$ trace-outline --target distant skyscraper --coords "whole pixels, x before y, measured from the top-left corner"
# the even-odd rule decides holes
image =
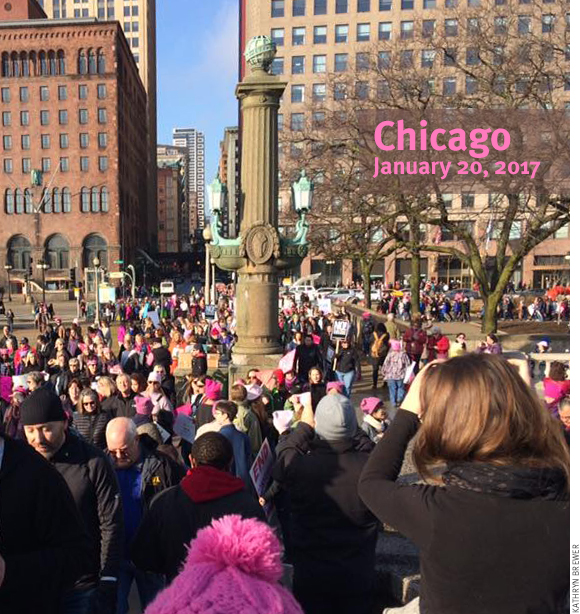
[[[156,69],[156,17],[155,0],[38,0],[49,19],[80,19],[95,18],[106,21],[116,21],[120,23],[137,65],[139,73],[147,94],[148,133],[148,168],[149,174],[148,189],[148,218],[147,241],[152,249],[155,249],[157,230],[156,207],[156,186],[157,172],[156,157],[157,135],[157,116],[156,93],[157,88]]]
[[[227,185],[227,205],[225,209],[222,213],[222,220],[225,230],[225,236],[232,238],[236,237],[239,232],[239,197],[240,161],[239,134],[238,126],[234,127],[229,127],[224,130],[224,135],[223,139],[220,143],[220,159],[219,170],[220,180]]]
[[[173,131],[173,145],[187,148],[188,156],[188,181],[190,212],[189,218],[190,228],[190,234],[195,234],[195,229],[202,229],[205,223],[205,137],[201,132],[193,128],[175,128]]]

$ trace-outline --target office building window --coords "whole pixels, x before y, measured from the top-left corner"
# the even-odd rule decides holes
[[[462,193],[461,196],[461,208],[464,209],[470,209],[474,208],[475,202],[475,194],[473,193]]]
[[[68,111],[66,110],[59,110],[58,115],[59,119],[59,123],[60,125],[64,125],[68,124]]]
[[[380,22],[378,26],[378,40],[390,40],[392,32],[392,22]]]
[[[300,46],[305,44],[305,35],[306,29],[303,27],[294,27],[292,31],[292,46]]]
[[[48,125],[49,123],[49,111],[47,110],[41,110],[40,113],[40,121],[41,125]]]
[[[477,8],[481,7],[481,0],[467,0],[467,6],[471,8]]]
[[[326,55],[313,55],[313,73],[326,73]]]
[[[471,95],[476,94],[478,90],[478,85],[477,80],[475,77],[471,76],[466,76],[466,80],[465,89],[466,94]]]
[[[392,0],[379,0],[379,11],[390,11],[392,8]]]
[[[370,10],[370,0],[357,0],[357,12],[369,12]]]
[[[67,149],[69,146],[69,138],[68,134],[64,133],[63,133],[59,135],[59,144],[61,149]]]
[[[378,62],[377,64],[379,69],[388,69],[391,65],[391,61],[392,55],[390,51],[378,51]]]
[[[20,87],[20,101],[25,103],[30,101],[29,100],[29,88],[27,87]]]
[[[79,85],[78,91],[78,95],[79,99],[84,100],[82,99],[87,99],[88,93],[88,89],[87,85]]]
[[[502,35],[507,34],[508,28],[508,21],[506,16],[498,16],[494,18],[494,31],[496,35]]]
[[[347,96],[347,89],[346,84],[342,83],[336,83],[334,87],[334,100],[338,101],[345,100]]]
[[[6,103],[10,102],[10,89],[7,87],[2,87],[0,91],[1,93],[1,102]]]
[[[423,38],[430,38],[434,36],[435,28],[435,20],[423,20],[422,25],[422,34]]]
[[[79,145],[81,149],[85,149],[89,147],[89,134],[87,133],[80,133],[79,136]]]
[[[291,113],[291,123],[290,127],[294,131],[304,130],[304,113]]]
[[[22,150],[29,150],[30,148],[30,135],[24,134],[26,135],[21,135],[21,146]]]
[[[284,44],[284,28],[275,28],[271,29],[271,37],[273,42],[279,47],[283,46]]]
[[[313,44],[327,44],[327,26],[314,26],[313,35]]]
[[[102,124],[107,123],[107,112],[105,108],[98,108],[98,123]]]
[[[458,35],[458,19],[445,19],[445,35],[448,37],[454,37]]]
[[[327,0],[314,0],[314,15],[326,15],[327,13]]]
[[[44,149],[49,149],[50,147],[50,136],[47,134],[42,134],[41,137],[41,148]]]
[[[89,116],[88,111],[88,109],[79,109],[79,123],[83,125],[88,123]]]
[[[6,112],[2,112],[2,125],[5,126],[10,126],[11,124],[11,112],[7,111]]]
[[[456,94],[456,78],[445,78],[443,81],[443,95],[447,96],[451,96]]]
[[[313,84],[312,89],[312,98],[314,102],[324,102],[326,99],[326,84],[322,83],[317,84]]]
[[[291,69],[292,74],[304,74],[305,64],[305,56],[293,56],[292,59],[292,71]]]
[[[476,66],[481,63],[479,51],[479,48],[475,47],[468,47],[466,50],[466,64],[469,66]]]
[[[282,58],[274,58],[274,59],[271,65],[271,74],[276,75],[282,75],[284,71],[284,59]]]
[[[271,0],[271,17],[274,18],[280,17],[284,17],[284,0]]]
[[[306,0],[292,0],[292,15],[295,16],[305,16],[306,12]]]
[[[335,25],[335,43],[348,43],[348,25]]]
[[[10,175],[13,171],[13,163],[12,159],[8,158],[5,158],[3,164],[4,172]]]
[[[108,168],[108,157],[106,156],[99,156],[98,161],[99,171],[103,172],[107,170]]]
[[[58,100],[66,100],[67,98],[67,86],[58,86]]]
[[[526,35],[531,33],[531,17],[526,15],[519,15],[518,18],[518,34],[522,35]]]
[[[6,150],[11,150],[12,148],[12,136],[10,135],[4,135],[3,138],[3,149]]]
[[[320,127],[324,125],[325,119],[325,112],[323,111],[315,111],[313,114],[313,126],[316,127]]]
[[[42,158],[41,161],[41,170],[44,172],[49,172],[51,168],[51,163],[50,158]]]
[[[457,8],[458,6],[459,0],[445,0],[445,8]]]
[[[31,159],[29,158],[22,158],[22,172],[25,173],[30,173],[31,171]]]
[[[414,21],[401,21],[400,26],[400,35],[401,39],[405,40],[412,39],[414,35]]]
[[[550,33],[554,31],[555,19],[556,19],[555,15],[551,14],[543,14],[542,17],[542,33]]]
[[[107,133],[101,132],[99,133],[98,134],[98,146],[101,150],[107,147]]]
[[[369,69],[370,65],[370,54],[366,52],[356,52],[356,61],[355,65],[357,71],[365,71]]]
[[[400,53],[400,65],[402,69],[409,68],[413,68],[413,57],[414,53],[413,50],[402,50]]]
[[[445,48],[443,51],[444,66],[456,66],[457,62],[457,48]]]
[[[335,0],[335,13],[338,14],[348,13],[348,0]]]
[[[355,84],[355,97],[360,100],[368,99],[369,95],[369,83],[365,81],[357,81]]]
[[[80,170],[83,172],[88,172],[89,168],[89,158],[85,156],[81,156],[80,159]]]
[[[46,86],[41,86],[39,90],[40,100],[43,101],[48,101],[49,99],[49,88]]]
[[[69,159],[68,157],[61,157],[60,160],[60,171],[63,172],[67,172],[70,170]]]
[[[422,50],[421,55],[421,68],[432,68],[434,65],[436,54],[435,50],[428,49],[426,50]]]
[[[401,0],[401,9],[404,10],[413,10],[414,8],[414,0]]]
[[[291,103],[304,103],[304,98],[305,86],[303,85],[291,85]]]
[[[480,33],[480,26],[479,19],[477,18],[468,18],[467,21],[467,32],[469,36],[478,36]]]
[[[348,54],[344,53],[335,54],[335,63],[334,68],[335,72],[345,72],[348,67]]]
[[[426,9],[435,9],[436,7],[437,0],[423,0],[423,8]]]
[[[357,42],[366,42],[370,41],[370,24],[366,23],[364,24],[357,24]]]
[[[97,87],[97,98],[100,99],[106,99],[107,95],[107,89],[106,84],[98,84]]]

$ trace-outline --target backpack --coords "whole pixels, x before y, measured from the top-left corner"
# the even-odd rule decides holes
[[[371,357],[376,358],[382,357],[382,355],[386,354],[385,350],[387,345],[385,345],[388,335],[384,334],[379,337],[376,332],[373,334],[374,340],[371,349]]]

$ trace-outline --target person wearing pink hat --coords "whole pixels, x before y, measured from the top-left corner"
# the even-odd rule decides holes
[[[371,441],[376,444],[383,436],[387,426],[386,420],[387,416],[383,402],[380,398],[374,397],[368,397],[361,400],[360,408],[364,415],[363,421],[361,427],[362,431],[365,432]]]
[[[387,383],[389,390],[390,403],[394,408],[398,407],[403,400],[405,394],[404,383],[405,375],[407,370],[412,363],[407,353],[403,351],[401,341],[397,340],[391,340],[390,344],[390,348],[382,367],[382,375],[385,382]]]
[[[239,614],[247,612],[274,614],[302,614],[302,610],[292,594],[279,583],[282,577],[281,546],[272,529],[264,523],[254,519],[243,519],[238,515],[228,515],[212,522],[210,526],[201,530],[190,544],[188,554],[181,572],[170,586],[158,594],[154,602],[146,609],[145,614]]]
[[[221,383],[206,377],[205,384],[204,397],[195,414],[195,422],[198,429],[202,426],[213,421],[214,418],[212,410],[215,403],[221,399],[223,387]]]

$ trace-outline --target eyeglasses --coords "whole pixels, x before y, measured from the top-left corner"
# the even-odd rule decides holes
[[[83,406],[96,406],[96,402],[94,401],[85,401],[87,402],[83,402]]]

